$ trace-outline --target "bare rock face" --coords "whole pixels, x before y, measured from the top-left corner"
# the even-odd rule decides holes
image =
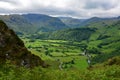
[[[32,54],[30,54],[32,53],[28,51],[24,45],[24,44],[18,37],[14,32],[13,30],[9,29],[3,21],[0,21],[0,64],[4,64],[8,59],[10,62],[11,63],[18,66],[22,66],[31,67],[40,66],[40,65],[44,67],[45,67],[45,64],[44,63],[39,57]]]

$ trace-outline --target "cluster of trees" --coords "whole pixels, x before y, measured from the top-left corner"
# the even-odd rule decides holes
[[[92,64],[101,63],[105,62],[106,61],[111,58],[115,57],[116,56],[120,56],[120,50],[116,50],[108,54],[103,53],[96,56],[92,58]]]
[[[95,54],[101,54],[100,49],[94,47],[92,48],[87,50],[88,53]]]
[[[36,34],[30,36],[30,38],[31,38],[34,39],[32,38],[39,39],[48,39],[61,40],[77,41],[88,40],[92,33],[95,32],[95,29],[89,28],[77,28],[73,29],[68,29],[62,30],[51,32],[46,32],[38,34],[34,35]]]

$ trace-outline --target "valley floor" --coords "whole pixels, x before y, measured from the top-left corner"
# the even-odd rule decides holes
[[[83,52],[80,47],[80,43],[78,42],[72,42],[61,40],[40,40],[36,39],[38,40],[23,39],[27,48],[34,54],[40,57],[48,64],[50,64],[50,67],[49,68],[57,69],[61,69],[59,68],[62,67],[62,69],[75,69],[84,70],[88,67],[87,58],[86,56],[82,55]]]

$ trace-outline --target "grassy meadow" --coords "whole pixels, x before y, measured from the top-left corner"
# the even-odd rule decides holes
[[[34,54],[42,58],[42,60],[43,60],[48,64],[51,66],[48,68],[55,69],[59,69],[59,66],[61,62],[62,64],[62,68],[65,69],[72,69],[85,70],[88,66],[87,61],[87,57],[82,55],[83,54],[80,54],[84,52],[80,49],[82,48],[78,46],[81,44],[78,42],[72,42],[61,40],[38,40],[40,39],[32,40],[24,38],[23,38],[23,40],[25,44],[26,47]]]

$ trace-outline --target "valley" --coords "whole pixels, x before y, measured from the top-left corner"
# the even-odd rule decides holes
[[[120,32],[120,19],[119,17],[111,18],[101,18],[95,17],[88,19],[83,20],[68,18],[51,17],[46,15],[30,14],[26,15],[22,14],[24,15],[14,15],[0,16],[0,18],[4,20],[2,22],[1,20],[0,29],[0,55],[1,59],[0,68],[1,66],[0,73],[0,80],[40,80],[38,79],[47,80],[81,80],[79,79],[86,80],[119,80],[120,78],[119,76],[120,72],[120,38],[119,40]],[[15,32],[12,31],[13,28]],[[70,22],[72,21],[73,23]]]
[[[82,54],[84,52],[81,50],[81,46],[84,46],[78,42],[73,42],[61,40],[42,40],[36,39],[34,40],[22,38],[22,40],[23,40],[25,44],[28,49],[29,50],[34,54],[42,58],[42,60],[43,60],[48,64],[50,65],[50,68],[55,69],[57,69],[58,71],[59,67],[59,66],[61,62],[63,63],[62,66],[64,69],[77,69],[84,70],[88,67],[87,58],[87,57]]]
[[[120,0],[0,0],[0,80],[120,80]]]

